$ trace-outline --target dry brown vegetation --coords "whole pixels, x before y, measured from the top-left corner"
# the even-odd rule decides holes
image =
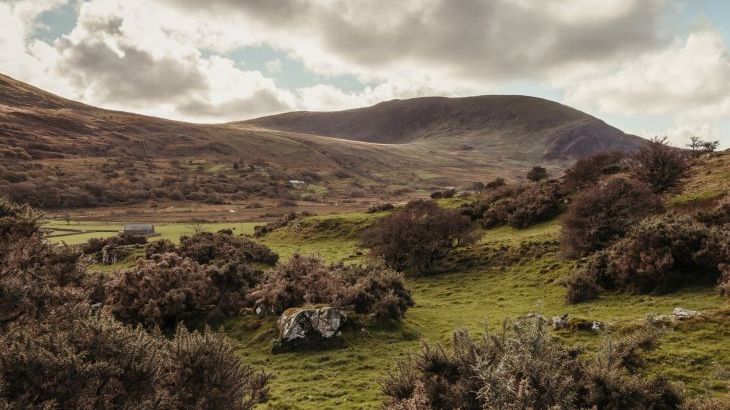
[[[53,245],[45,241],[38,223],[41,216],[27,206],[19,206],[0,198],[0,346],[0,408],[219,408],[250,409],[257,403],[266,400],[268,375],[251,369],[236,355],[233,344],[221,334],[207,330],[192,333],[180,326],[170,339],[157,332],[148,333],[141,328],[124,325],[96,305],[91,304],[93,289],[87,288],[87,275],[79,261],[81,253],[69,247]]]
[[[433,270],[437,262],[449,254],[453,249],[470,241],[470,234],[472,227],[468,217],[461,215],[460,211],[441,208],[434,201],[414,201],[380,220],[365,232],[362,241],[364,246],[370,248],[372,255],[383,260],[389,267],[401,271],[408,271],[418,274],[427,273]]]
[[[358,313],[372,315],[378,319],[400,320],[413,302],[408,289],[406,289],[401,275],[383,266],[373,265],[356,265],[328,264],[318,257],[296,255],[287,262],[276,266],[253,292],[257,307],[261,307],[264,311],[279,314],[289,308],[312,304],[325,304],[341,308],[349,308]]]
[[[654,348],[658,332],[651,328],[618,340],[608,340],[594,360],[580,358],[578,351],[568,349],[551,339],[543,319],[512,321],[507,321],[501,334],[488,334],[482,337],[474,337],[463,331],[455,332],[450,351],[442,346],[424,343],[420,351],[399,364],[380,385],[388,398],[386,408],[394,410],[439,409],[536,409],[561,408],[566,409],[589,408],[612,409],[676,409],[684,402],[681,393],[662,378],[647,378],[640,374],[643,362],[641,355]]]

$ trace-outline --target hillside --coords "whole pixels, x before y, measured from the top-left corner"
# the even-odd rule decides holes
[[[640,138],[628,135],[596,118],[561,104],[540,98],[511,95],[488,95],[462,98],[428,97],[383,102],[370,107],[333,112],[295,112],[265,117],[243,122],[268,128],[293,132],[313,134],[358,141],[391,144],[416,143],[434,146],[457,143],[467,144],[476,148],[507,149],[518,146],[525,152],[540,153],[546,159],[579,158],[602,150],[632,150],[642,143]]]
[[[142,214],[161,203],[170,205],[191,204],[226,205],[225,212],[259,208],[262,214],[282,212],[281,207],[332,208],[345,202],[361,209],[375,202],[407,200],[446,186],[461,186],[498,177],[521,178],[530,167],[541,164],[556,176],[575,158],[606,149],[632,150],[642,140],[627,135],[597,119],[563,105],[537,98],[513,96],[488,96],[456,99],[430,98],[385,102],[369,108],[331,113],[294,113],[229,124],[195,124],[97,108],[63,98],[0,74],[0,193],[45,209],[66,209],[117,206],[137,206]],[[293,187],[291,180],[303,181],[305,185]]]

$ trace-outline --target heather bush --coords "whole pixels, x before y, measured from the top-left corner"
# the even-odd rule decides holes
[[[320,257],[295,255],[288,262],[280,264],[267,273],[267,277],[253,292],[257,305],[266,311],[278,314],[289,308],[302,306],[308,304],[326,304],[341,308],[348,308],[362,314],[371,314],[379,319],[391,319],[400,320],[408,308],[413,305],[409,290],[405,288],[401,275],[383,266],[355,266],[340,264],[328,265]]]
[[[453,210],[441,208],[433,201],[415,201],[376,222],[372,227],[366,230],[362,242],[364,246],[370,248],[372,255],[383,260],[387,266],[400,271],[409,271],[420,274],[432,271],[436,263],[457,247],[469,241],[472,228],[469,218],[463,215],[457,210]]]
[[[620,171],[623,167],[623,162],[626,156],[623,152],[617,151],[611,152],[601,152],[578,160],[569,168],[565,172],[563,180],[563,184],[566,191],[571,192],[579,190],[595,185],[603,176],[614,174]]]
[[[630,171],[637,179],[645,183],[656,193],[666,192],[677,188],[683,179],[688,175],[690,166],[685,153],[678,149],[668,145],[668,140],[665,136],[664,138],[654,138],[642,146],[631,158],[631,164]]]
[[[615,177],[595,187],[582,192],[574,198],[562,220],[561,239],[561,246],[563,253],[567,256],[582,256],[605,247],[623,235],[635,224],[644,217],[661,210],[661,202],[645,185],[637,181],[621,177]]]
[[[658,333],[649,329],[619,340],[607,340],[594,361],[583,361],[577,351],[568,349],[549,337],[544,320],[506,322],[502,334],[487,334],[480,338],[474,338],[464,331],[455,332],[451,350],[424,343],[420,351],[397,365],[380,384],[386,397],[385,409],[537,409],[560,408],[566,409],[587,408],[616,409],[633,408],[674,409],[683,402],[683,397],[662,378],[649,379],[637,373],[642,364],[641,357],[643,353],[653,348]]]
[[[621,290],[642,293],[665,293],[689,284],[714,283],[722,279],[721,270],[725,270],[730,257],[730,237],[721,229],[704,225],[687,216],[665,216],[650,218],[642,222],[628,233],[625,238],[592,256],[576,275],[568,284],[568,302],[578,302],[597,296],[596,287],[606,290]],[[722,281],[718,289],[723,292]]]

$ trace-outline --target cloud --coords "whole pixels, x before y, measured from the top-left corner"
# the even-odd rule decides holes
[[[268,61],[265,65],[265,69],[268,74],[280,74],[282,70],[282,62],[279,58],[275,58],[275,59]]]
[[[657,27],[665,1],[651,0],[571,0],[568,5],[545,6],[545,1],[527,0],[464,0],[457,3],[448,0],[360,1],[342,1],[336,0],[314,1],[301,0],[257,1],[212,0],[205,2],[190,0],[157,0],[173,7],[203,14],[225,25],[235,15],[235,21],[244,26],[255,26],[268,35],[267,41],[294,54],[316,72],[328,74],[351,73],[383,79],[413,71],[465,77],[474,80],[493,82],[525,77],[541,78],[558,70],[577,64],[606,61],[653,48],[664,41]]]

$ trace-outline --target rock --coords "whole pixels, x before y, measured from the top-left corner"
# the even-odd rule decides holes
[[[553,329],[557,330],[566,328],[567,327],[569,322],[568,319],[568,314],[564,314],[564,315],[552,317],[551,322],[552,320]]]
[[[289,309],[282,314],[278,321],[279,339],[275,340],[272,349],[272,353],[277,353],[295,350],[316,350],[344,346],[340,330],[347,318],[343,311],[330,307],[320,308],[295,308]]]
[[[603,323],[599,321],[593,321],[591,329],[592,330],[598,332],[596,331],[601,331],[603,328]]]
[[[118,249],[116,245],[108,244],[110,245],[105,245],[102,249],[102,263],[107,265],[111,265],[117,263],[119,257],[119,253]]]
[[[692,310],[686,309],[681,307],[677,307],[673,310],[672,314],[676,319],[681,320],[690,318],[695,317],[699,315],[699,312]]]

